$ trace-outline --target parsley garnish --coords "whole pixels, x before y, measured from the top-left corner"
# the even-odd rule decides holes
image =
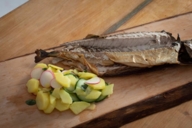
[[[30,100],[25,101],[26,104],[31,106],[36,104],[36,101],[34,99],[30,99]]]
[[[81,86],[81,88],[84,92],[87,88],[89,86],[86,84],[85,84]]]
[[[42,68],[42,70],[46,71],[48,69],[46,68]]]

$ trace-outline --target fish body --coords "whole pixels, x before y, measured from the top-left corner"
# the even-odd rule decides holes
[[[94,73],[100,76],[107,75],[117,75],[132,71],[155,66],[160,65],[168,64],[172,64],[191,63],[192,53],[192,45],[191,41],[186,41],[182,42],[179,38],[175,39],[170,33],[163,31],[159,32],[143,32],[127,33],[107,35],[97,36],[89,36],[85,39],[68,42],[63,44],[58,48],[53,51],[48,53],[42,50],[36,50],[37,55],[35,58],[35,62],[38,62],[47,57],[55,57],[63,59],[62,62],[65,65],[77,68],[78,70],[82,71],[86,70]]]

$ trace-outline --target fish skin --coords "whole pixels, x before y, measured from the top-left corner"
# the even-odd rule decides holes
[[[82,71],[84,70],[92,72],[100,76],[108,75],[112,76],[113,75],[117,75],[136,70],[155,66],[159,65],[170,64],[191,63],[192,51],[192,41],[184,41],[176,40],[170,33],[163,31],[159,32],[143,32],[127,33],[107,35],[100,35],[102,36],[95,35],[91,35],[87,36],[87,38],[80,40],[69,42],[63,44],[58,48],[54,49],[54,51],[48,53],[42,50],[36,50],[37,55],[35,58],[35,62],[38,62],[47,57],[53,57],[62,58],[64,65],[72,66]]]

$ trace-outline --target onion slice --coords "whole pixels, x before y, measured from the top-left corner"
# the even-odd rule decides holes
[[[40,80],[41,85],[44,87],[50,87],[50,83],[51,81],[54,77],[54,73],[52,71],[48,70],[44,71],[41,75]]]
[[[85,82],[87,84],[92,84],[90,85],[97,84],[100,82],[100,78],[98,77],[94,77],[90,79]]]
[[[55,78],[54,77],[51,81],[51,84],[50,82],[51,87],[56,88],[62,88],[62,86],[57,82]]]
[[[44,71],[42,68],[34,68],[31,72],[30,76],[31,74],[31,78],[38,79],[40,79],[41,75]]]

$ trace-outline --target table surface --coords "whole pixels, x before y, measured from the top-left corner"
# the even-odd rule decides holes
[[[190,0],[139,0],[120,0],[122,1],[109,0],[105,1],[101,0],[94,1],[86,0],[73,0],[69,1],[65,0],[29,0],[28,2],[6,15],[0,18],[0,79],[1,83],[0,90],[1,103],[0,108],[1,109],[0,116],[1,121],[0,126],[9,127],[65,127],[71,127],[86,121],[92,118],[96,118],[106,112],[115,110],[141,100],[147,97],[153,96],[160,93],[188,82],[192,80],[191,76],[192,66],[176,66],[162,70],[153,72],[149,72],[138,75],[131,75],[122,77],[110,78],[106,78],[110,81],[115,83],[116,91],[111,98],[97,105],[96,111],[88,111],[84,112],[78,116],[75,116],[69,112],[60,113],[56,112],[50,115],[45,115],[41,113],[34,107],[25,106],[23,100],[33,97],[26,92],[25,84],[29,78],[31,68],[35,65],[34,60],[34,51],[39,48],[44,49],[50,49],[65,42],[84,38],[87,34],[101,34],[144,31],[159,31],[164,30],[170,32],[176,37],[179,32],[181,40],[192,39],[192,1]],[[131,127],[154,128],[152,127],[178,128],[183,127],[188,128],[192,128],[192,100],[183,104],[165,111],[157,113],[131,123],[122,126],[123,128]],[[104,107],[113,102],[120,97],[122,99],[115,102],[116,106],[111,106],[109,110]],[[126,80],[129,84],[125,86],[122,80]]]

